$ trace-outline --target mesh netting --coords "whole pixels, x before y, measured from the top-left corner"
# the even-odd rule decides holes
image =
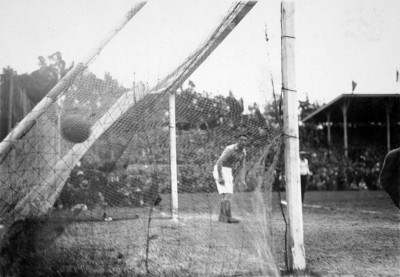
[[[0,208],[2,240],[2,272],[9,275],[54,274],[111,275],[200,276],[279,275],[273,252],[271,217],[271,195],[275,169],[281,150],[281,129],[268,123],[257,107],[249,111],[241,96],[198,93],[193,84],[183,87],[183,83],[250,10],[254,3],[246,2],[228,6],[224,17],[216,16],[216,22],[204,44],[166,74],[164,79],[139,80],[139,76],[128,72],[122,81],[109,72],[101,78],[96,73],[102,58],[89,66],[82,64],[64,82],[61,91],[52,91],[46,99],[48,103],[17,137],[9,147],[3,149],[0,168],[1,196]],[[213,168],[225,148],[236,143],[239,134],[247,134],[246,157],[246,186],[240,186],[236,181],[230,208],[233,217],[242,221],[237,224],[220,223],[221,201],[213,175]],[[178,196],[178,206],[172,204],[174,195],[171,187],[170,130],[176,132],[176,149]],[[170,95],[173,91],[175,96],[176,125],[170,123]],[[117,55],[112,62],[128,64],[127,57]],[[237,177],[241,162],[232,165],[232,176]],[[171,213],[175,209],[178,219],[173,219]]]

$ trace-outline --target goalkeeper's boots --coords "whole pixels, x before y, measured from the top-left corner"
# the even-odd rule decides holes
[[[230,201],[228,200],[224,200],[221,204],[221,211],[219,219],[220,222],[229,223],[239,223],[240,221],[236,219],[231,216],[231,208]]]
[[[219,222],[228,223],[228,219],[226,206],[225,202],[227,201],[222,201],[221,204],[221,206],[219,218]]]
[[[231,214],[231,208],[230,201],[228,200],[226,200],[227,204],[227,209],[228,223],[239,223],[240,221],[240,220],[233,218]]]

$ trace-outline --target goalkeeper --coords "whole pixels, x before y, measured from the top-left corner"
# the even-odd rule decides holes
[[[387,193],[390,197],[394,205],[398,208],[400,208],[400,147],[389,152],[386,156],[380,173],[379,180],[382,186]]]
[[[238,169],[237,178],[240,186],[247,187],[245,180],[245,167],[246,153],[245,149],[248,139],[247,135],[240,135],[236,144],[233,144],[226,147],[214,167],[213,175],[217,186],[218,191],[221,196],[221,207],[219,219],[220,222],[229,223],[239,223],[240,221],[232,217],[230,201],[233,194],[233,186],[234,182],[233,169]]]

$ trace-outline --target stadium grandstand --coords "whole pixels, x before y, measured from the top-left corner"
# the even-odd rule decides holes
[[[305,131],[301,133],[301,145],[309,154],[310,163],[314,173],[311,184],[311,188],[322,190],[347,189],[357,189],[362,187],[370,189],[379,189],[378,179],[379,173],[385,155],[389,150],[400,147],[400,94],[343,94],[301,119]]]

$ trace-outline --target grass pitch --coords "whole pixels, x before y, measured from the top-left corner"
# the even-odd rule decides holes
[[[305,194],[305,207],[303,208],[304,234],[307,268],[318,276],[400,276],[400,212],[393,204],[384,191],[359,191],[325,192],[310,191]],[[274,224],[275,234],[280,233],[283,227],[279,224]],[[278,252],[282,255],[280,248],[276,248]],[[275,245],[282,245],[275,240]]]
[[[40,238],[42,247],[36,248],[37,254],[29,256],[31,260],[22,259],[30,274],[62,276],[241,276],[275,275],[273,268],[275,264],[282,275],[286,275],[285,252],[285,224],[280,210],[278,193],[273,193],[272,217],[268,223],[261,218],[248,218],[252,203],[251,195],[244,194],[240,196],[243,201],[233,206],[234,215],[242,219],[242,223],[235,225],[218,223],[218,196],[214,194],[179,194],[180,221],[174,222],[169,217],[169,195],[163,195],[162,205],[153,212],[149,222],[150,208],[125,209],[121,208],[108,208],[107,212],[114,220],[109,222],[97,221],[103,210],[83,211],[75,221],[67,226],[59,236],[49,236],[42,232],[52,233],[52,228],[60,228],[50,222],[44,223],[45,227],[39,230],[36,238]],[[308,276],[399,276],[400,260],[400,214],[383,191],[364,191],[322,192],[312,191],[306,193],[303,210],[304,226],[304,238]],[[272,239],[264,235],[268,230],[264,224],[272,225]],[[272,246],[272,253],[266,253],[269,247],[262,248],[263,243]],[[268,261],[263,264],[259,256],[264,254]],[[28,264],[35,260],[35,265]]]

